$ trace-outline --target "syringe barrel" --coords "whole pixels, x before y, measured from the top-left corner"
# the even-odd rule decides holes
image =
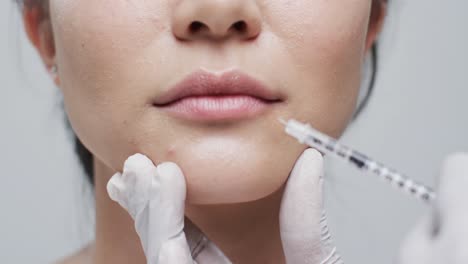
[[[361,153],[341,144],[334,139],[316,130],[309,125],[307,125],[292,119],[287,122],[286,129],[286,133],[296,138],[300,143],[305,144],[316,149],[324,154],[328,154],[347,161],[358,169],[378,176],[397,188],[405,191],[411,195],[426,202],[430,202],[436,198],[436,194],[432,189],[421,184],[400,173],[395,170],[391,169]]]

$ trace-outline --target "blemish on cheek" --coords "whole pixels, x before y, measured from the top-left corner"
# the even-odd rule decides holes
[[[175,144],[171,144],[167,150],[166,152],[166,156],[170,158],[175,156],[176,152],[176,146]]]

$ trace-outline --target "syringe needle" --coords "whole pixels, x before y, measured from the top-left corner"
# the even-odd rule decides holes
[[[287,121],[284,119],[280,117],[278,119],[279,122],[286,126],[287,125]]]

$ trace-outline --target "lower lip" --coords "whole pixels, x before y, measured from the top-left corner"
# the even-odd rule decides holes
[[[259,114],[263,112],[276,101],[268,101],[246,95],[221,95],[219,96],[198,96],[186,97],[184,98],[164,106],[155,106],[161,109],[182,118],[193,120],[200,120],[200,121],[237,119],[251,117]]]

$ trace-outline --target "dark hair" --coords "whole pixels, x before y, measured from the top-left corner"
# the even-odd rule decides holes
[[[80,140],[75,134],[68,120],[67,116],[65,116],[65,121],[69,130],[73,137],[75,151],[78,156],[79,160],[88,180],[91,185],[94,185],[94,169],[93,156],[91,152],[86,148]],[[375,41],[371,49],[371,74],[370,78],[369,85],[367,92],[364,97],[360,104],[358,105],[354,115],[353,120],[357,118],[366,106],[374,90],[375,83],[377,75],[378,65],[378,45]],[[45,13],[48,9],[48,0],[14,0],[22,6],[29,7],[36,6],[40,5]],[[379,0],[385,3],[389,0]],[[380,1],[378,0],[373,0],[373,2]]]

